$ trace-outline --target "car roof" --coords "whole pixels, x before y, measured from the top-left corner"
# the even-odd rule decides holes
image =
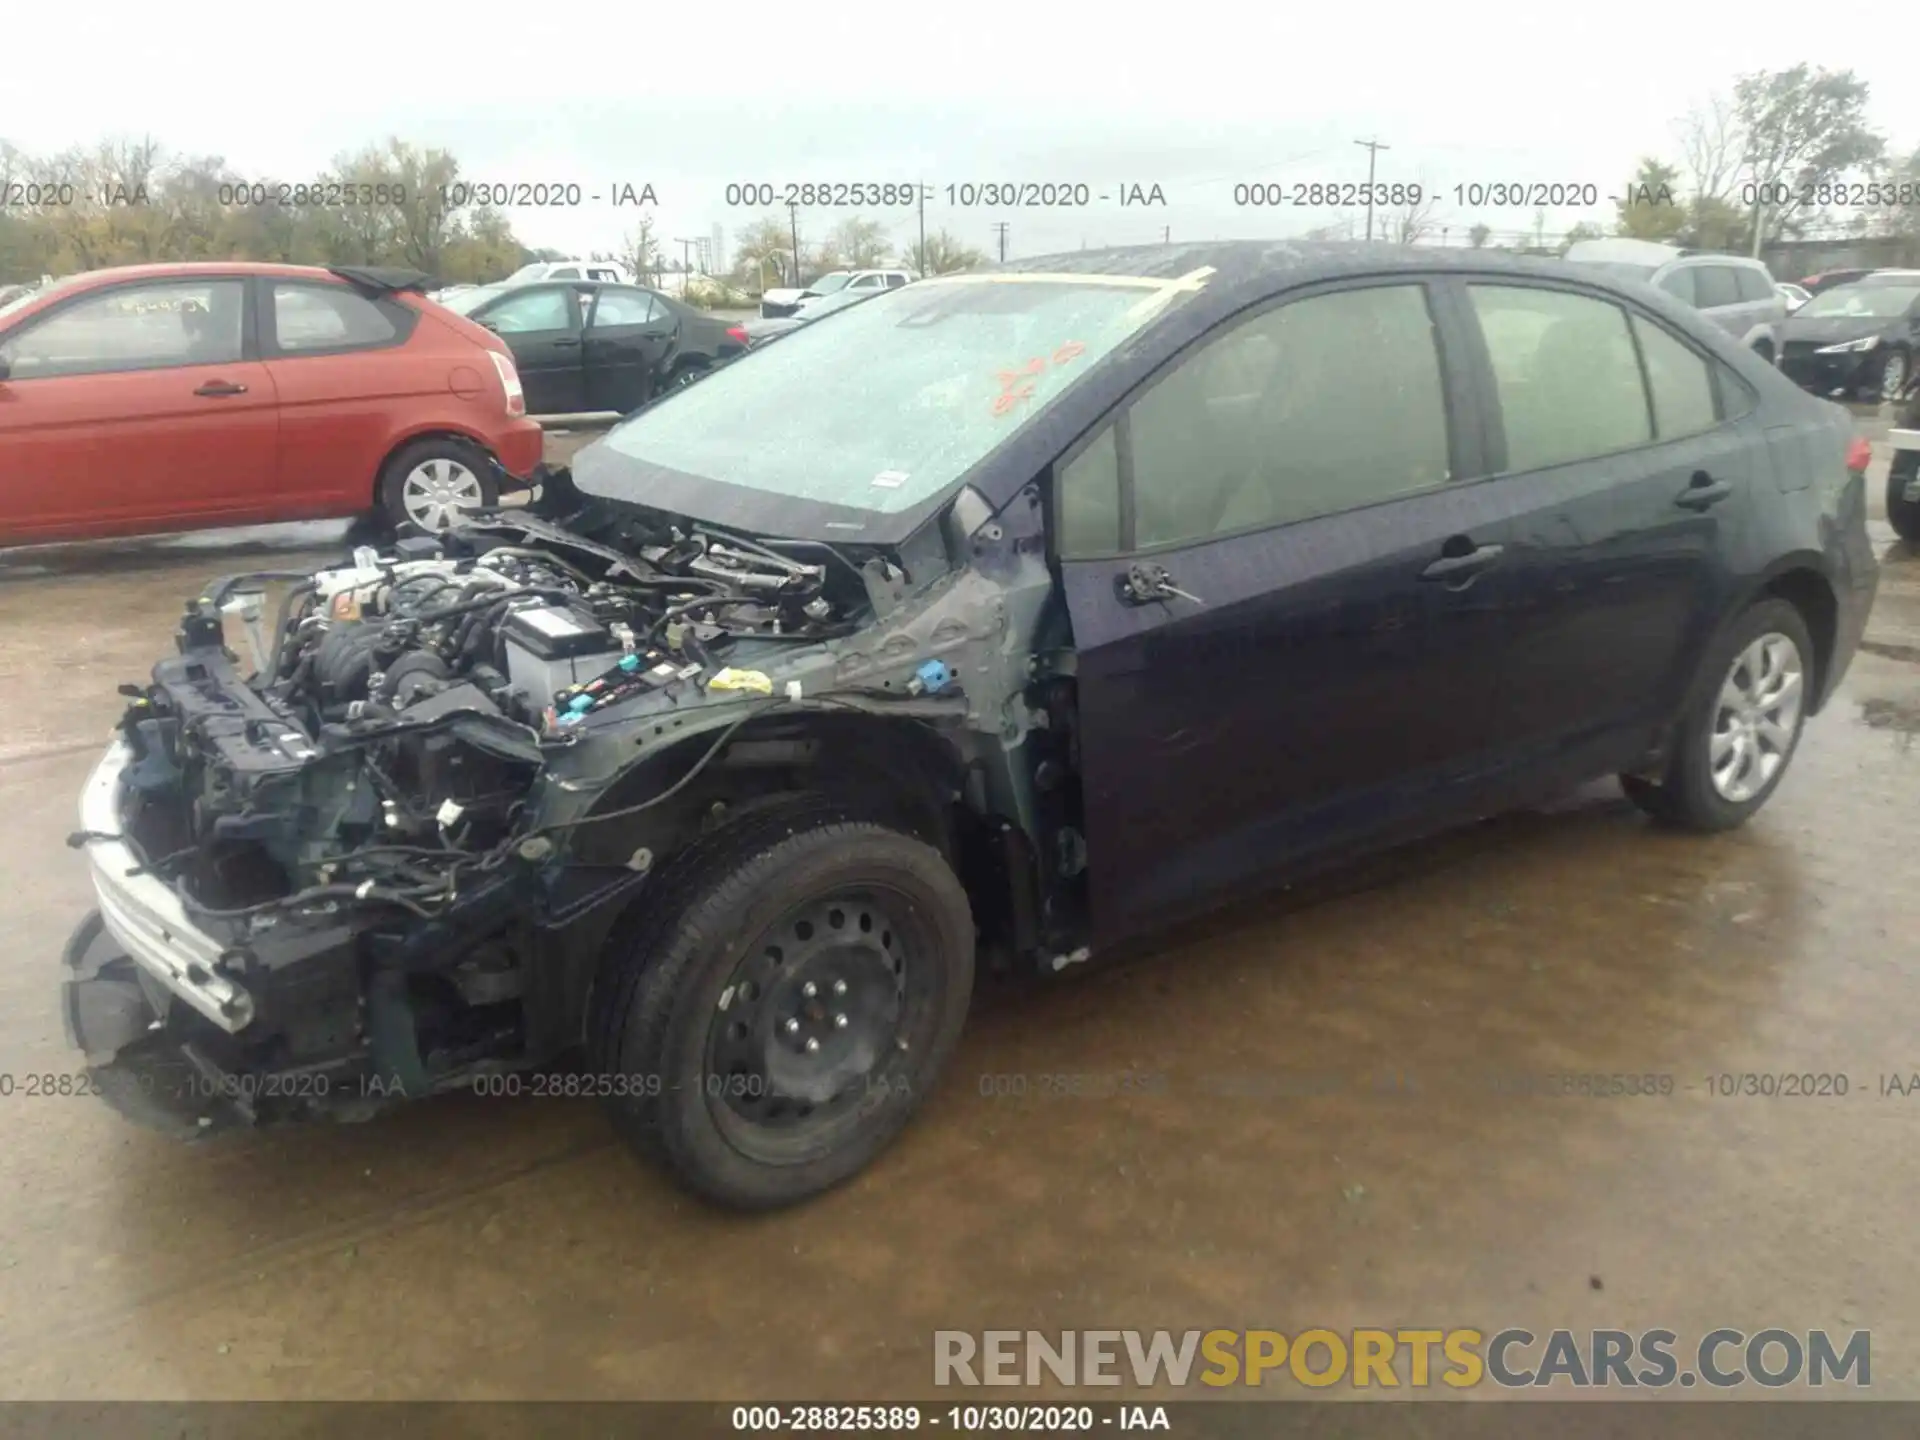
[[[103,268],[81,272],[65,278],[65,285],[75,288],[142,279],[190,278],[196,276],[260,276],[327,281],[347,278],[324,267],[242,260],[196,262],[166,262]]]

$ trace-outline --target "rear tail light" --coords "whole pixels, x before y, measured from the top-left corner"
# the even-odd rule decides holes
[[[742,346],[746,346],[750,343],[748,334],[741,325],[729,326],[726,333],[729,337]]]
[[[1872,449],[1869,441],[1864,438],[1854,438],[1849,445],[1846,454],[1846,468],[1851,472],[1865,472],[1872,464]]]
[[[506,402],[506,411],[509,417],[520,417],[526,414],[524,392],[512,357],[492,350],[488,352],[503,386]]]

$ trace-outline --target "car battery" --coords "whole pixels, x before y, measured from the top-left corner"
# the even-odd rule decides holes
[[[510,685],[524,695],[527,707],[538,714],[553,706],[556,693],[597,678],[618,662],[624,650],[604,625],[561,606],[535,606],[509,611],[500,626]]]

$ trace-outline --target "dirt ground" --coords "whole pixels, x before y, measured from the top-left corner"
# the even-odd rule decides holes
[[[1654,833],[1611,785],[1414,850],[1308,893],[1244,905],[1120,966],[982,1000],[944,1084],[897,1146],[850,1186],[798,1211],[744,1221],[701,1209],[628,1155],[591,1102],[454,1097],[361,1127],[241,1135],[187,1148],[130,1127],[97,1100],[0,1096],[0,1397],[926,1398],[934,1329],[1455,1326],[1872,1329],[1877,1396],[1920,1396],[1920,1246],[1909,1217],[1920,1179],[1920,1099],[1883,1095],[1881,1076],[1920,1072],[1920,746],[1920,562],[1875,523],[1886,568],[1868,645],[1767,810],[1745,831],[1707,840]],[[0,1075],[73,1071],[56,1006],[58,951],[91,898],[82,860],[65,848],[79,786],[120,706],[114,685],[142,677],[199,579],[237,566],[224,538],[0,565],[0,811],[11,817],[3,879],[11,904],[0,982]],[[1672,1075],[1669,1097],[1547,1100],[1493,1092],[1489,1080],[1570,1071]],[[1748,1072],[1846,1075],[1846,1098],[1720,1098],[1707,1077]],[[1113,1095],[1121,1072],[1165,1077],[1156,1094]]]

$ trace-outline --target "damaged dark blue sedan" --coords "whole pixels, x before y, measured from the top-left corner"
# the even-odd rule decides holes
[[[1766,801],[1854,653],[1877,582],[1848,418],[1659,294],[1585,270],[1471,252],[1228,244],[1085,252],[907,286],[795,333],[633,416],[550,481],[535,512],[496,509],[301,576],[229,576],[191,597],[172,654],[141,683],[81,805],[97,902],[66,954],[66,1016],[103,1093],[133,1115],[192,1134],[239,1122],[364,1116],[400,1099],[471,1087],[511,1094],[577,1054],[561,1093],[602,1096],[621,1132],[702,1196],[742,1208],[796,1202],[858,1172],[902,1128],[954,1050],[980,963],[1051,974],[1240,892],[1614,774],[1651,816],[1700,831],[1737,826]]]

